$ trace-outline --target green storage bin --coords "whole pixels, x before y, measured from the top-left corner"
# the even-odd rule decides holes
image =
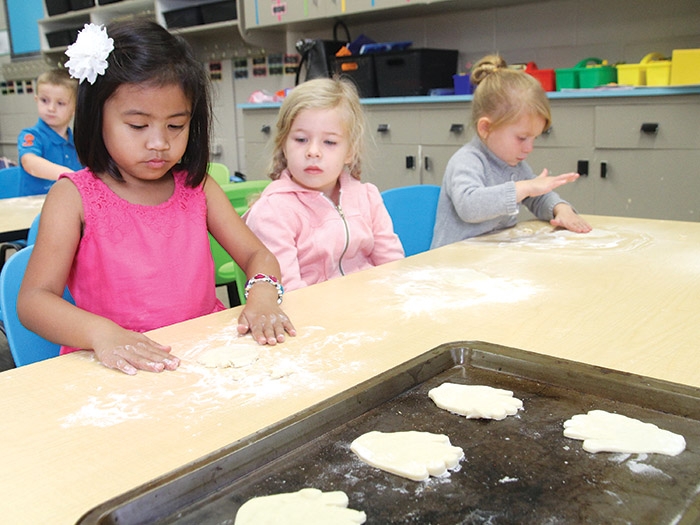
[[[608,84],[612,82],[617,82],[617,71],[615,67],[608,65],[606,61],[594,57],[581,60],[575,67],[571,68],[555,69],[557,91],[565,89],[591,88]]]

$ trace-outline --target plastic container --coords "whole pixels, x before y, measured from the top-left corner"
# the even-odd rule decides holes
[[[46,10],[49,16],[53,16],[65,13],[71,10],[71,8],[69,0],[45,0]]]
[[[473,94],[474,87],[470,80],[470,75],[466,74],[459,75],[453,75],[454,93],[456,95],[466,95]]]
[[[672,53],[672,63],[671,70],[670,85],[700,84],[700,49],[675,49]]]
[[[670,83],[672,64],[672,60],[659,60],[647,64],[646,71],[646,86],[668,86]]]
[[[95,6],[95,0],[70,0],[71,10],[76,11],[89,8]]]
[[[538,80],[545,91],[555,91],[556,81],[555,71],[552,69],[538,69],[535,62],[528,62],[524,71]]]
[[[641,86],[647,85],[647,77],[650,66],[657,61],[664,62],[664,56],[661,53],[653,52],[644,56],[639,64],[621,64],[617,65],[618,80],[618,84],[622,85]],[[665,84],[649,84],[652,85],[668,85],[668,79]],[[668,68],[670,72],[670,62],[668,61]]]
[[[457,71],[458,51],[441,49],[406,49],[408,50],[374,54],[375,70],[379,97],[398,96],[410,96],[427,95],[431,89],[453,87],[453,76]]]
[[[195,26],[203,24],[202,14],[199,6],[195,6],[187,8],[164,12],[163,15],[168,28],[175,28]]]
[[[607,62],[598,58],[588,58],[581,61],[573,68],[555,69],[556,81],[556,87],[557,91],[564,89],[591,88],[617,82],[617,72],[616,68],[607,64]]]
[[[365,98],[370,98],[379,96],[375,71],[374,54],[360,55],[338,57],[334,57],[334,68],[336,73],[342,76],[348,77],[353,80],[358,89],[360,97]]]
[[[209,4],[205,4],[200,6],[203,23],[207,24],[237,19],[237,9],[235,0],[229,0],[227,1],[217,2]]]

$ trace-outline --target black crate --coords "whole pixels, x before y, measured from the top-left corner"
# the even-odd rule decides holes
[[[368,55],[363,55],[340,57],[334,57],[334,73],[351,79],[357,87],[360,97],[364,98],[379,97],[377,86],[374,59],[374,55],[370,54]]]
[[[458,50],[428,49],[409,49],[405,50],[374,54],[374,59],[379,97],[427,95],[432,88],[453,88],[453,75],[457,73]]]
[[[71,10],[75,11],[88,8],[95,6],[95,0],[70,0]]]
[[[72,35],[70,30],[60,30],[58,31],[47,32],[45,36],[47,40],[49,48],[55,48],[68,46],[74,42],[70,39]]]
[[[203,22],[205,24],[215,23],[218,22],[237,19],[237,9],[235,0],[230,0],[226,1],[206,4],[200,6]]]
[[[45,4],[48,16],[53,16],[67,12],[71,10],[71,8],[69,0],[45,0]]]
[[[203,24],[203,21],[200,6],[195,6],[187,8],[174,10],[162,13],[166,22],[167,28],[189,27]]]

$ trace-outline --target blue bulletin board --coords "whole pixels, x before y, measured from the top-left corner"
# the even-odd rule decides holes
[[[12,56],[22,56],[35,54],[39,53],[41,48],[38,21],[45,17],[43,0],[5,0],[11,49]]]

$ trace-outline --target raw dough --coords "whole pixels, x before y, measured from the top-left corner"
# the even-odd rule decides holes
[[[583,440],[583,449],[589,452],[650,453],[658,453],[674,456],[680,454],[684,450],[686,445],[684,437],[666,430],[660,429],[655,424],[647,423],[618,414],[614,414],[601,410],[593,410],[585,414],[575,415],[564,423],[564,436],[571,438]]]
[[[513,415],[524,406],[521,400],[513,397],[513,392],[506,390],[493,388],[488,386],[444,383],[439,386],[430,390],[428,394],[438,407],[469,418],[477,418],[501,420],[509,415]]]
[[[340,525],[349,525],[366,523],[366,515],[363,511],[359,511],[347,508],[349,501],[347,495],[341,491],[337,491],[324,493],[316,488],[304,488],[297,492],[271,495],[254,498],[248,501],[241,506],[235,518],[235,525],[325,525],[329,524]]]
[[[462,448],[451,445],[449,439],[446,435],[415,431],[384,433],[377,431],[371,431],[360,436],[351,443],[351,450],[362,460],[369,465],[406,478],[417,481],[427,480],[429,476],[442,476],[446,474],[448,469],[454,469],[464,456]]]
[[[198,359],[198,363],[210,368],[223,368],[232,367],[237,368],[251,365],[259,358],[260,349],[250,346],[225,346],[210,350],[201,355]]]

